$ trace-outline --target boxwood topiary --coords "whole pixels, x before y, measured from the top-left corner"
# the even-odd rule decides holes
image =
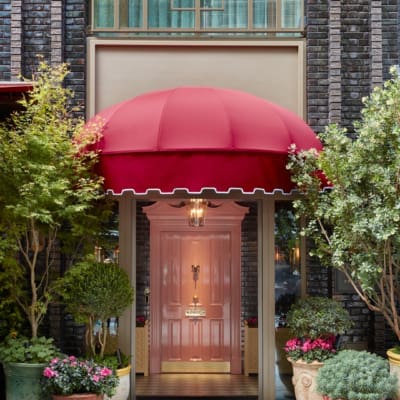
[[[63,301],[66,305],[66,310],[71,313],[77,322],[87,324],[86,345],[92,356],[99,355],[102,359],[105,354],[106,343],[108,331],[108,326],[107,321],[112,317],[119,317],[132,304],[133,300],[134,292],[127,273],[114,263],[106,263],[94,261],[90,258],[75,265],[66,272],[66,274],[55,283],[54,288],[57,293],[61,295]],[[97,344],[93,334],[96,321],[101,321],[101,328],[97,338],[100,346],[100,352],[96,350]]]
[[[315,339],[329,335],[334,335],[343,334],[347,329],[351,328],[352,324],[349,314],[340,303],[333,299],[324,297],[306,297],[293,304],[287,315],[287,324],[294,335],[299,338],[308,338]]]
[[[356,400],[381,400],[396,395],[397,379],[394,375],[390,375],[388,361],[380,356],[365,351],[347,350],[342,350],[333,357],[325,362],[322,368],[319,369],[317,377],[317,391],[323,395],[327,396],[331,399]]]

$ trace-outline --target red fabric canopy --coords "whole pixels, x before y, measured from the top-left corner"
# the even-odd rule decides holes
[[[268,101],[240,91],[209,87],[180,87],[172,89],[148,93],[117,104],[99,113],[104,120],[103,136],[96,146],[101,150],[99,171],[105,178],[105,189],[119,195],[125,191],[132,191],[137,194],[144,194],[152,190],[169,193],[182,189],[190,193],[199,193],[205,189],[212,189],[220,193],[226,193],[236,188],[245,193],[254,193],[257,189],[269,194],[277,190],[286,193],[292,192],[293,185],[286,167],[289,146],[295,143],[299,150],[312,148],[321,149],[321,143],[305,122],[293,113]]]

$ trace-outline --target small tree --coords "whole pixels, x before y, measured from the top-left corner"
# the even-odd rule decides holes
[[[67,231],[70,237],[82,238],[95,221],[95,205],[103,196],[102,187],[102,179],[92,171],[98,155],[93,151],[86,151],[86,147],[98,139],[101,126],[95,122],[89,127],[84,127],[82,119],[71,117],[71,105],[72,92],[61,85],[68,72],[66,64],[52,68],[42,61],[33,79],[33,90],[20,102],[22,110],[14,113],[9,121],[0,124],[0,253],[0,275],[9,277],[9,297],[0,300],[17,302],[30,323],[32,338],[38,335],[38,328],[46,312],[50,300],[49,281],[51,268],[55,260],[56,250],[63,231]]]
[[[91,356],[98,355],[101,359],[104,357],[108,332],[108,320],[113,317],[120,317],[124,311],[130,306],[133,301],[133,290],[127,273],[114,263],[97,262],[89,258],[86,260],[78,263],[68,270],[65,275],[56,282],[55,286],[55,290],[60,294],[68,312],[72,314],[76,322],[86,324],[86,348]],[[96,346],[96,341],[93,334],[95,324],[98,320],[101,324],[101,328],[98,333],[97,340],[100,346],[100,350],[97,355]]]
[[[400,82],[395,69],[391,69],[393,78],[385,83],[383,88],[375,88],[369,98],[363,99],[364,105],[361,121],[354,124],[355,130],[354,138],[350,138],[346,130],[334,125],[328,127],[320,137],[325,147],[320,154],[313,150],[298,153],[292,148],[288,168],[293,172],[293,179],[303,196],[295,203],[298,215],[307,215],[308,224],[304,232],[315,241],[315,253],[322,261],[324,265],[331,266],[343,272],[358,294],[370,310],[381,312],[400,341],[400,319],[397,309],[400,296],[399,278],[400,268]],[[321,175],[322,171],[331,188],[321,191]]]

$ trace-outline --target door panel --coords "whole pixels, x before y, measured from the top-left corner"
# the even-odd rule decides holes
[[[162,371],[174,372],[182,372],[181,367],[186,372],[190,372],[190,363],[215,363],[222,362],[221,367],[225,373],[231,356],[230,327],[230,285],[231,239],[229,233],[221,232],[204,232],[200,233],[190,232],[162,232],[160,237],[162,268],[161,299],[166,299],[162,305],[161,324],[162,329],[161,346],[161,353]],[[206,316],[200,317],[186,316],[187,309],[204,310]],[[196,365],[192,371],[197,371],[200,366]]]
[[[150,309],[150,373],[173,372],[228,372],[239,375],[242,371],[240,313],[240,288],[241,223],[248,209],[230,200],[220,200],[217,207],[207,209],[206,225],[200,229],[188,226],[186,207],[172,206],[169,202],[160,201],[143,208],[150,221],[150,286],[151,290]],[[206,315],[200,318],[192,318],[186,313],[196,294]],[[195,285],[192,265],[200,267]]]

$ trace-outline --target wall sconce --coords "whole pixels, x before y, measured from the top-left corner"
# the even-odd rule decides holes
[[[205,211],[207,207],[208,203],[207,200],[203,199],[190,199],[188,214],[188,218],[189,226],[198,227],[202,226],[204,225],[205,217]]]
[[[293,271],[293,275],[298,275],[301,273],[299,272],[300,266],[300,248],[298,240],[296,240],[295,246],[291,249],[290,260],[290,265]]]

